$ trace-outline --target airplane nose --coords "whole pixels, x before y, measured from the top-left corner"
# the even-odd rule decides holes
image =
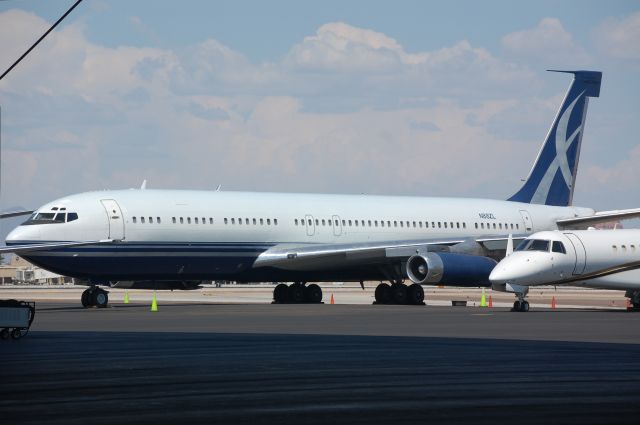
[[[18,244],[24,242],[34,241],[40,239],[40,234],[39,230],[34,228],[35,226],[18,226],[10,232],[7,236],[5,240],[5,245]]]
[[[514,274],[510,272],[509,267],[506,267],[500,263],[492,270],[490,274],[489,279],[491,283],[503,284],[509,282],[514,278]]]

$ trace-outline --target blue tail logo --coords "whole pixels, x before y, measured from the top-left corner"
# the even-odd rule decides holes
[[[574,74],[574,79],[554,121],[529,175],[520,190],[509,199],[510,201],[560,206],[567,206],[571,205],[578,164],[582,138],[589,97],[599,97],[602,73],[593,71],[554,71]]]

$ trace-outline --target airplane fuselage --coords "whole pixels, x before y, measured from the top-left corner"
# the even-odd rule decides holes
[[[586,208],[549,206],[505,201],[478,199],[383,196],[157,190],[122,190],[83,193],[62,198],[40,207],[28,221],[14,230],[7,238],[7,245],[50,242],[98,240],[109,239],[112,243],[34,251],[22,255],[30,261],[53,272],[75,277],[108,280],[206,280],[221,279],[243,281],[303,280],[308,281],[385,279],[377,267],[344,268],[311,273],[290,271],[267,267],[253,268],[254,261],[264,252],[275,245],[307,246],[313,244],[347,244],[373,242],[421,240],[458,240],[510,233],[524,235],[541,230],[555,229],[557,219],[592,215],[594,210]],[[48,220],[38,220],[42,213]]]

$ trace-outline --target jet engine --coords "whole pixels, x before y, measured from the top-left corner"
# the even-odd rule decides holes
[[[437,252],[428,252],[415,255],[409,258],[406,264],[406,271],[407,275],[412,282],[420,284],[439,284],[461,286],[491,286],[488,277],[497,263],[495,260],[487,257],[457,253]]]

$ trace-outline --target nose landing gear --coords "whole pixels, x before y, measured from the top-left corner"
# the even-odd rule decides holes
[[[92,307],[105,308],[108,304],[108,292],[96,286],[92,286],[83,292],[81,298],[81,302],[84,308]]]
[[[528,288],[525,287],[525,290],[521,292],[516,293],[516,295],[518,299],[514,302],[513,307],[510,311],[517,312],[528,312],[529,310],[529,302],[525,300],[526,295],[527,297],[528,292]]]

